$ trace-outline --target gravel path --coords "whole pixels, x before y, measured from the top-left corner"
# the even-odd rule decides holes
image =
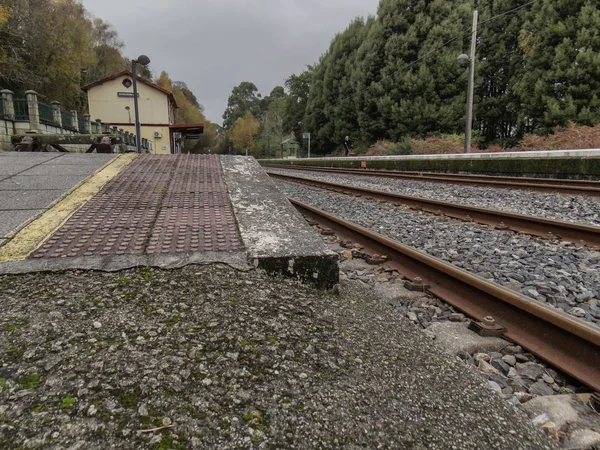
[[[359,296],[331,296],[285,280],[270,278],[257,271],[241,272],[219,265],[168,271],[141,269],[117,273],[75,272],[0,277],[0,295],[3,307],[0,325],[0,448],[139,449],[367,448],[460,449],[550,449],[557,448],[520,413],[492,394],[456,358],[444,354],[429,338],[382,303]]]
[[[519,235],[513,232],[493,230],[485,226],[434,216],[405,208],[397,207],[300,185],[296,183],[279,182],[280,189],[288,196],[299,200],[368,228],[439,258],[526,295],[596,324],[600,324],[600,253],[571,245]]]
[[[498,210],[509,211],[515,213],[579,223],[600,226],[600,198],[581,195],[553,194],[532,191],[465,186],[443,183],[352,175],[330,174],[306,171],[275,169],[268,168],[269,171],[285,174],[372,189],[460,204]]]

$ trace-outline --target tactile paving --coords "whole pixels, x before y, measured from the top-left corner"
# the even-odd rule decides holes
[[[190,252],[230,252],[242,250],[242,246],[223,177],[219,157],[215,155],[142,155],[133,162],[78,211],[33,254],[33,258],[47,258],[101,255],[150,254],[172,254]]]

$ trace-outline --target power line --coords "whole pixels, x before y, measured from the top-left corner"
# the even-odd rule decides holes
[[[479,25],[482,25],[487,23],[498,18],[512,13],[516,11],[531,5],[539,1],[540,0],[533,0],[525,4],[514,8],[505,12],[492,17],[491,18],[479,23]]]

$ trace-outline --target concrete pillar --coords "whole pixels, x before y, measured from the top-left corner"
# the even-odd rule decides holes
[[[118,128],[119,127],[115,126],[110,127],[112,128],[112,134],[118,135]]]
[[[39,120],[39,111],[37,94],[34,90],[29,90],[25,92],[27,99],[29,119],[30,129],[38,131],[40,127]]]
[[[51,104],[53,111],[53,120],[57,127],[62,128],[62,117],[61,113],[60,102],[56,101],[52,101]]]
[[[8,119],[14,120],[15,116],[15,113],[13,97],[13,91],[6,89],[0,91],[2,98],[1,100],[3,103],[4,116]]]
[[[93,134],[101,134],[102,132],[101,125],[101,121],[100,119],[96,119],[94,123],[94,129]]]
[[[110,132],[110,124],[101,122],[101,130],[102,134],[109,134]]]
[[[78,115],[77,111],[75,110],[71,110],[73,125],[73,127],[76,132],[80,132],[79,128]]]
[[[83,115],[84,119],[84,130],[80,130],[82,133],[87,134],[91,134],[92,132],[91,119],[91,115],[89,114],[85,114]]]

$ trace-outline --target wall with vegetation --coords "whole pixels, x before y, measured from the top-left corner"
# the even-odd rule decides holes
[[[408,171],[439,172],[454,173],[466,173],[513,176],[531,176],[565,178],[600,178],[600,158],[559,158],[516,158],[512,159],[504,158],[469,159],[465,158],[455,159],[388,159],[368,160],[368,169]],[[359,158],[345,159],[291,160],[263,160],[259,162],[264,165],[287,165],[360,169],[362,160]]]

